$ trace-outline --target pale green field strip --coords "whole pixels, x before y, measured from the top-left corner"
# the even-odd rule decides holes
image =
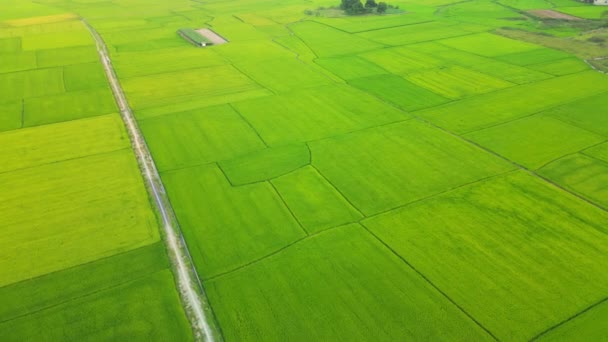
[[[264,143],[242,117],[228,105],[223,105],[168,115],[141,121],[139,125],[147,140],[148,145],[157,166],[160,171],[187,167],[229,159],[265,148]]]
[[[263,63],[253,63],[239,64],[235,65],[239,70],[250,77],[260,85],[275,92],[286,92],[297,89],[312,88],[332,83],[330,79],[304,63],[294,58],[289,59],[280,59],[267,61]]]
[[[230,44],[222,44],[213,48],[215,52],[223,57],[228,61],[232,63],[248,63],[257,62],[261,63],[270,60],[275,60],[281,58],[294,58],[294,53],[280,45],[274,42],[265,40],[254,40],[252,41],[231,41]]]
[[[588,71],[570,75],[564,76],[515,87],[508,88],[490,93],[480,95],[433,108],[417,112],[413,114],[428,120],[444,128],[457,133],[466,133],[530,115],[549,108],[585,97],[604,92],[608,89],[608,79],[602,74],[592,71]],[[577,83],[577,87],[570,86]]]
[[[601,93],[562,105],[543,112],[543,115],[554,117],[574,125],[607,137],[608,137],[608,115],[604,114],[604,110],[608,105],[608,93]]]
[[[500,0],[499,3],[515,8],[525,10],[544,8],[548,8],[553,7],[553,1],[550,2],[545,0]]]
[[[2,249],[10,258],[0,260],[0,286],[52,272],[145,245],[160,240],[155,218],[151,210],[133,153],[127,149],[114,152],[54,163],[7,173],[0,174],[0,186],[3,190],[0,199],[0,215],[3,219],[4,228],[1,233]]]
[[[562,186],[572,192],[576,193],[605,208],[608,208],[608,163],[582,154],[574,154],[555,161],[547,165],[539,170],[539,174]]]
[[[602,18],[606,10],[604,6],[596,6],[589,5],[585,6],[565,7],[560,7],[558,10],[561,12],[575,16],[583,18],[596,19]],[[573,1],[570,5],[570,3],[567,5],[572,6],[576,4]]]
[[[19,169],[23,169],[53,163],[121,150],[129,148],[130,144],[121,120],[118,114],[111,114],[93,118],[23,129],[0,133],[0,159],[2,163],[0,167],[0,174]]]
[[[543,73],[526,68],[499,61],[495,59],[481,56],[451,48],[440,44],[431,42],[429,43],[418,44],[409,46],[411,49],[431,55],[436,58],[440,58],[446,63],[458,65],[508,81],[519,84],[523,84],[551,78],[550,74]]]
[[[440,105],[450,101],[450,100],[429,90],[421,87],[401,77],[392,74],[388,74],[361,78],[350,80],[348,84],[365,91],[404,110],[412,111]]]
[[[112,113],[118,111],[110,89],[107,85],[97,88],[69,92],[48,96],[29,98],[24,100],[24,126],[35,126],[64,121],[66,121]],[[74,83],[86,82],[86,79]]]
[[[212,98],[216,96],[221,97],[225,95],[258,89],[258,85],[233,67],[227,65],[160,74],[126,79],[121,82],[131,106],[134,110],[170,104],[177,102],[185,101],[199,97]]]
[[[527,340],[568,318],[604,298],[608,290],[607,274],[603,271],[608,265],[608,229],[608,213],[583,201],[524,172],[517,173],[485,181],[438,196],[365,221],[364,225],[368,227],[400,255],[493,333],[499,340]]]
[[[64,66],[64,84],[67,92],[107,87],[107,80],[103,71],[103,69],[99,62],[94,63],[78,64],[68,65]]]
[[[18,37],[12,37],[10,38],[1,38],[0,41],[0,53],[16,53],[22,51],[21,46],[21,39]]]
[[[133,52],[152,51],[157,49],[172,48],[190,46],[187,42],[183,40],[177,40],[173,38],[164,38],[166,39],[161,39],[145,41],[114,46],[115,50],[120,53],[127,52]]]
[[[372,50],[383,47],[383,45],[376,43],[360,37],[343,32],[322,24],[308,21],[305,21],[289,25],[289,28],[309,46],[315,53],[319,57],[325,57],[347,55]]]
[[[451,99],[457,99],[461,98],[489,92],[509,87],[516,85],[502,80],[471,70],[456,66],[450,67],[442,67],[435,69],[410,74],[403,77],[407,80],[444,97]]]
[[[147,341],[167,341],[171,340],[188,341],[193,339],[188,322],[179,303],[179,299],[170,270],[166,269],[144,278],[102,291],[44,310],[0,324],[4,341],[43,340],[47,341],[74,340],[106,341],[111,340]],[[41,336],[41,329],[45,332]]]
[[[605,324],[608,317],[608,302],[605,300],[598,305],[552,330],[541,336],[536,340],[545,342],[552,341],[600,341],[608,335],[608,325]]]
[[[0,299],[4,305],[0,309],[0,322],[5,322],[65,303],[133,280],[145,277],[161,270],[169,268],[169,261],[162,243],[158,242],[134,250],[100,259],[87,263],[9,285],[0,288]]]
[[[38,69],[16,72],[2,74],[0,78],[0,83],[1,97],[2,101],[7,101],[49,95],[60,94],[64,92],[63,72],[63,68],[52,68],[48,69]]]
[[[529,169],[536,169],[562,156],[570,154],[607,140],[607,138],[547,116],[532,116],[488,128],[464,135],[465,138],[493,151],[508,159]]]
[[[443,66],[445,62],[430,55],[407,49],[399,48],[392,48],[388,49],[380,49],[358,55],[361,57],[372,63],[376,64],[391,73],[400,75],[415,72],[419,72],[425,69],[431,69]]]
[[[608,163],[608,143],[604,143],[597,146],[592,147],[582,152],[587,155],[598,159],[604,161]]]
[[[29,70],[36,68],[36,55],[32,52],[5,53],[0,53],[0,59],[3,63],[0,63],[0,73],[4,73]]]
[[[35,51],[36,57],[36,63],[39,68],[51,67],[84,63],[90,63],[94,62],[99,63],[99,58],[94,46],[83,46],[81,47],[73,47],[53,49],[39,50]]]
[[[276,254],[246,267],[204,283],[220,324],[231,329],[223,329],[225,339],[242,341],[327,340],[389,340],[412,339],[479,341],[492,340],[489,336],[431,286],[427,282],[357,224],[351,224],[315,235],[293,245]]]
[[[312,151],[312,164],[353,203],[355,207],[365,214],[370,215],[384,211],[472,182],[512,170],[514,166],[474,146],[431,126],[414,120],[389,125],[313,142],[309,144]]]
[[[305,144],[292,144],[255,151],[246,154],[240,157],[219,162],[219,166],[225,174],[230,183],[235,186],[264,181],[272,179],[289,173],[306,165],[310,164],[310,151]]]
[[[286,175],[280,177],[271,181],[287,205],[292,211],[298,220],[309,233],[314,233],[326,229],[358,221],[364,216],[348,202],[314,167],[306,166]]]
[[[68,47],[93,45],[94,43],[85,27],[81,25],[81,29],[68,32],[56,32],[25,35],[21,38],[22,47],[23,51],[29,51],[47,49],[63,48]]]
[[[350,33],[357,33],[388,28],[398,27],[412,25],[430,21],[429,17],[415,13],[410,13],[387,16],[376,16],[363,19],[359,17],[325,18],[315,18],[315,21],[320,22],[325,24]]]
[[[305,236],[304,232],[272,186],[265,182],[236,187],[232,187],[220,169],[215,164],[163,173],[162,177],[186,240],[197,270],[202,279],[232,270],[275,251]]]
[[[303,90],[277,96],[267,97],[232,104],[256,130],[265,142],[270,146],[276,146],[319,139],[398,121],[402,121],[410,118],[407,114],[365,93],[348,86],[336,85]]]
[[[570,54],[560,51],[552,49],[544,48],[537,49],[523,52],[511,53],[505,55],[501,55],[496,58],[505,62],[513,64],[522,66],[526,66],[534,64],[551,62],[567,58],[572,57]]]
[[[298,59],[307,61],[311,61],[317,58],[316,54],[306,45],[303,40],[298,37],[294,35],[288,35],[274,38],[273,41],[278,44],[289,50],[297,55]]]

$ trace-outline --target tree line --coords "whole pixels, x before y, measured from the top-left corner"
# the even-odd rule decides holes
[[[387,9],[392,8],[398,8],[387,4],[386,2],[380,2],[378,3],[374,0],[366,0],[364,5],[360,0],[341,0],[340,9],[344,10],[346,14],[353,15],[367,14],[374,12],[381,14],[385,13]]]

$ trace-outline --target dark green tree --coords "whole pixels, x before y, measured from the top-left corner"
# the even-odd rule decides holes
[[[377,8],[377,13],[385,13],[387,9],[388,5],[384,2],[379,2]]]
[[[377,7],[377,2],[376,4],[375,0],[366,0],[365,7],[368,8],[373,8]]]

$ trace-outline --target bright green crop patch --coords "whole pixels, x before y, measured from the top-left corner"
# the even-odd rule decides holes
[[[310,61],[318,57],[314,53],[306,44],[303,40],[298,37],[294,35],[288,35],[286,36],[278,37],[272,40],[297,55],[300,59]]]
[[[33,126],[77,119],[106,114],[118,111],[112,93],[107,85],[100,88],[78,91],[69,92],[58,95],[32,98],[24,100],[24,126]]]
[[[522,66],[526,66],[528,65],[554,61],[566,58],[571,57],[571,55],[567,53],[561,51],[545,48],[541,48],[539,49],[526,51],[522,52],[514,53],[498,56],[497,59],[513,64]]]
[[[271,185],[265,182],[236,187],[232,187],[219,168],[213,164],[163,173],[162,177],[168,191],[170,199],[187,241],[198,272],[202,278],[207,278],[244,265],[273,252],[303,237],[305,233],[298,224]]]
[[[8,130],[16,129],[21,127],[21,123],[23,106],[22,101],[14,101],[16,102],[0,103],[0,132]],[[4,146],[0,146],[0,150],[1,148]]]
[[[18,37],[12,37],[8,38],[4,38],[0,39],[0,52],[1,54],[10,53],[17,53],[21,51],[21,39]]]
[[[344,57],[317,59],[315,62],[324,68],[337,75],[343,79],[348,80],[363,77],[379,75],[388,73],[386,70],[377,65],[358,56],[346,56]]]
[[[169,267],[169,261],[162,243],[158,242],[134,250],[97,260],[92,262],[16,283],[0,288],[0,299],[3,304],[0,308],[0,322],[2,322],[55,306],[67,301],[87,295],[143,277]]]
[[[293,172],[273,180],[272,183],[277,189],[286,203],[294,213],[298,220],[308,232],[317,232],[321,230],[342,225],[360,220],[362,216],[337,190],[320,175],[314,167],[307,166]]]
[[[459,27],[453,23],[437,22],[432,22],[428,23],[423,23],[379,30],[374,30],[367,32],[363,32],[357,35],[358,36],[383,44],[394,46],[436,40],[450,37],[461,36],[470,34],[470,32]]]
[[[585,197],[601,205],[608,209],[608,162],[604,162],[581,154],[575,154],[555,161],[547,165],[540,170],[540,174],[548,178],[564,187]]]
[[[562,156],[576,152],[605,140],[606,138],[549,117],[539,116],[535,116],[528,118],[520,119],[465,135],[465,137],[519,164],[531,169],[537,169],[545,164]]]
[[[37,69],[3,74],[0,78],[0,101],[7,101],[40,96],[56,94],[64,92],[63,76],[63,72],[61,68],[54,68],[50,69]]]
[[[261,63],[265,61],[283,58],[295,58],[294,53],[278,44],[267,40],[255,40],[251,41],[232,41],[228,44],[224,44],[214,47],[213,50],[233,63],[249,63],[256,62]]]
[[[0,286],[67,268],[148,244],[159,239],[155,218],[151,210],[137,165],[130,150],[119,151],[33,167],[0,174],[0,216],[5,224],[1,233],[0,248],[7,257],[0,260]],[[42,149],[47,141],[40,141]]]
[[[528,340],[548,328],[568,318],[605,297],[608,290],[608,275],[602,271],[608,267],[608,213],[599,209],[524,172],[517,173],[485,181],[441,195],[365,221],[365,225],[490,331],[500,340]]]
[[[433,195],[467,183],[514,169],[513,166],[479,149],[435,128],[414,120],[394,124],[310,143],[312,154],[312,162],[327,179],[333,184],[360,210],[367,215],[373,214]]]
[[[4,341],[47,340],[51,341],[72,340],[87,340],[96,341],[119,340],[164,341],[171,340],[188,341],[193,339],[189,325],[179,301],[178,293],[175,288],[171,272],[165,270],[140,279],[44,310],[0,324]]]
[[[221,97],[229,94],[258,89],[257,85],[247,77],[231,66],[218,66],[212,67],[160,74],[126,79],[121,82],[131,106],[137,109],[160,106],[204,96],[206,98]]]
[[[205,282],[205,287],[220,324],[231,329],[224,329],[224,339],[237,341],[338,340],[420,340],[483,341],[491,338],[416,273],[358,225],[353,224],[324,232],[299,242],[276,254],[230,274]]]
[[[382,47],[382,45],[370,41],[358,36],[349,34],[318,23],[308,21],[304,21],[289,26],[316,54],[319,57],[325,57],[345,55],[376,49]]]
[[[120,117],[116,113],[89,119],[77,120],[67,122],[0,133],[0,169],[0,173],[78,158],[128,148],[129,142]]]
[[[409,50],[398,48],[393,48],[389,49],[382,49],[360,54],[360,56],[390,72],[396,74],[405,74],[413,72],[418,72],[425,69],[430,69],[442,66],[444,62],[432,56]]]
[[[72,47],[52,49],[42,50],[35,51],[38,68],[42,68],[84,63],[97,62],[99,61],[99,56],[94,46],[81,46],[79,47]]]
[[[266,147],[253,130],[229,105],[223,105],[167,115],[142,121],[140,127],[148,139],[148,143],[160,171],[203,164],[232,158]]]
[[[105,73],[100,63],[89,63],[85,64],[79,64],[69,65],[64,67],[64,82],[66,91],[76,91],[102,87],[106,85],[107,81]]]
[[[560,76],[570,74],[587,70],[591,69],[584,61],[576,58],[567,58],[559,60],[550,62],[531,65],[528,66],[529,68],[553,75]]]
[[[411,111],[436,106],[448,102],[449,100],[431,91],[414,84],[398,76],[390,74],[391,75],[382,75],[355,79],[348,82],[352,85],[393,104],[405,110]]]
[[[514,53],[525,52],[535,50],[539,48],[539,46],[532,44],[519,41],[488,33],[480,33],[478,34],[442,40],[440,42],[441,44],[461,50],[485,56],[490,57]]]
[[[237,68],[257,82],[268,89],[278,92],[284,92],[296,89],[310,88],[315,86],[328,85],[331,81],[327,77],[300,61],[294,58],[284,59],[272,60],[261,63],[254,63],[238,64]]]
[[[546,342],[555,341],[599,341],[608,336],[608,327],[605,323],[608,318],[608,302],[604,300],[602,303],[592,308],[592,309],[554,329],[539,338],[538,341]]]
[[[347,86],[326,86],[308,90],[304,90],[276,96],[268,97],[235,103],[235,107],[253,126],[268,145],[272,146],[318,139],[397,121],[408,119],[407,115],[393,107],[385,104],[373,97]]]
[[[560,7],[558,10],[561,12],[573,15],[582,18],[597,19],[601,18],[605,16],[606,8],[602,6],[596,6],[588,5],[586,6],[564,7]]]
[[[597,146],[592,147],[584,151],[584,154],[598,159],[608,163],[608,143],[604,143]]]
[[[475,95],[513,86],[514,84],[490,76],[457,66],[453,66],[429,70],[411,74],[403,77],[413,83],[430,90],[447,98],[454,99]]]
[[[310,163],[310,152],[308,148],[305,144],[295,144],[269,148],[262,150],[251,152],[240,157],[220,162],[219,165],[232,185],[240,185],[268,180],[286,174]]]
[[[601,93],[565,104],[545,111],[543,115],[552,116],[569,123],[595,133],[603,135],[608,137],[608,115],[605,115],[604,109],[608,107],[608,97],[606,93]]]
[[[458,133],[465,133],[483,128],[514,119],[523,117],[551,107],[608,90],[608,77],[594,71],[589,71],[505,89],[477,96],[430,109],[417,112],[416,115],[425,118],[438,125]]]

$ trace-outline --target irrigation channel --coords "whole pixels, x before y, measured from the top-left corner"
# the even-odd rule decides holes
[[[193,327],[196,339],[213,342],[222,339],[211,309],[206,299],[204,289],[195,269],[179,226],[156,167],[119,82],[110,60],[108,51],[104,41],[98,33],[85,19],[80,18],[95,40],[97,49],[99,55],[115,99],[120,111],[122,119],[126,127],[143,176],[147,184],[146,188],[156,204],[156,208],[162,219],[164,234],[164,241],[168,249],[183,305]]]

